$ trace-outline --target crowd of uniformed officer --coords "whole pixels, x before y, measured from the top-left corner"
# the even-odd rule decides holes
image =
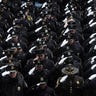
[[[96,96],[96,54],[95,56],[96,50],[96,9],[96,5],[94,0],[68,0],[70,1],[64,0],[0,0],[0,96]]]

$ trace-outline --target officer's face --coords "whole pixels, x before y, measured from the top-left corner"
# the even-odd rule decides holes
[[[44,60],[45,58],[45,54],[40,54],[39,57],[40,60]]]
[[[48,34],[42,38],[45,40],[46,42],[49,38],[49,34]]]
[[[70,39],[69,42],[69,44],[73,44],[75,40],[74,39]]]
[[[17,76],[17,72],[10,72],[10,76],[11,78],[15,78]]]
[[[23,51],[23,49],[22,48],[18,48],[18,53],[24,52]]]
[[[17,49],[16,47],[13,51],[13,54],[16,54],[17,53]]]
[[[12,36],[12,40],[15,42],[19,41],[18,40],[18,36],[14,36],[13,38]]]
[[[76,30],[74,29],[73,28],[70,32],[74,34],[76,33]]]
[[[43,84],[41,84],[40,87],[41,89],[45,89],[47,85],[47,83]]]

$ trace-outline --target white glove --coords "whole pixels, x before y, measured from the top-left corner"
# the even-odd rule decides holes
[[[88,2],[86,3],[90,3],[94,0],[88,0]]]
[[[63,56],[62,54],[61,59],[64,58],[64,54]]]
[[[29,53],[33,53],[31,52],[38,46],[33,46],[29,51]]]
[[[94,62],[94,60],[91,60],[91,64],[95,63]]]
[[[90,44],[92,44],[95,40],[95,38],[94,38],[90,40],[89,43]]]
[[[34,31],[36,32],[40,31],[43,27],[42,26],[38,28]]]
[[[70,13],[70,10],[68,10],[64,13],[66,14]]]
[[[45,2],[42,6],[43,9],[47,4],[47,2]]]
[[[36,41],[41,41],[40,37],[39,39],[38,37]]]
[[[87,11],[93,8],[91,6],[87,8]]]
[[[69,5],[69,3],[67,3],[65,7],[68,7]]]
[[[95,24],[96,26],[96,22],[94,22],[88,26],[93,27]]]
[[[26,2],[22,4],[21,7],[21,8],[25,6],[26,8],[27,4]]]
[[[8,34],[7,38],[11,37],[11,34]]]
[[[91,70],[95,70],[94,69],[96,66],[96,64],[92,65],[94,66],[91,66]]]
[[[94,50],[96,50],[96,44],[94,47]]]
[[[13,38],[11,37],[10,37],[5,40],[7,42]]]
[[[60,65],[69,57],[64,57],[66,58],[62,58],[59,62],[58,64]]]
[[[67,18],[65,18],[62,22],[66,23],[67,22]]]
[[[96,59],[96,56],[94,56],[90,59],[92,60]]]
[[[89,24],[93,24],[91,23],[95,20],[93,19],[91,19],[88,24],[91,25]]]
[[[89,37],[92,38],[96,35],[96,33],[94,33]]]
[[[12,31],[13,27],[10,27],[7,31],[8,34],[10,31],[11,29]]]
[[[34,67],[31,69],[30,70],[28,73],[30,75],[32,75],[35,69],[35,67]]]
[[[3,77],[10,74],[10,72],[8,71],[6,71],[2,73],[2,75]]]
[[[62,43],[60,47],[66,46],[65,45],[69,42],[65,39]]]
[[[0,71],[1,70],[5,68],[9,66],[7,65],[0,67]]]
[[[67,28],[63,34],[63,36],[67,33],[69,32],[69,28]]]
[[[94,12],[90,11],[92,12],[90,12],[86,15],[89,17],[89,16],[94,14]]]
[[[38,86],[40,86],[40,83],[35,84]]]
[[[5,57],[1,57],[0,60],[1,61],[7,58],[7,56],[3,56]]]
[[[96,57],[96,56],[93,56],[91,59],[91,64],[93,64],[95,60],[94,60]]]
[[[92,65],[94,66],[91,66],[91,70],[95,70],[94,69],[96,66],[96,64]]]
[[[67,78],[69,76],[67,75],[66,75],[61,78],[60,83],[64,82]]]
[[[89,17],[91,15],[93,11],[91,10],[93,9],[89,9],[87,15],[89,14]]]
[[[36,25],[42,21],[42,18],[41,18],[35,22]]]
[[[96,74],[91,75],[88,79],[90,80],[94,80],[92,79],[96,78]]]
[[[67,7],[63,10],[67,11],[69,8]]]

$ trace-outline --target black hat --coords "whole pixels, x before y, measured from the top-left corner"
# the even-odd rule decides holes
[[[76,22],[75,21],[72,21],[68,22],[68,28],[73,29],[77,28],[76,27]]]
[[[9,64],[7,68],[5,69],[8,71],[12,72],[16,72],[17,70],[16,66],[13,64]]]
[[[70,48],[70,50],[66,51],[63,53],[65,57],[66,56],[70,56],[74,53],[73,52]]]
[[[35,54],[45,54],[45,50],[43,49],[39,49],[35,51]]]
[[[41,77],[40,80],[39,84],[42,85],[47,83],[47,80],[43,77]]]
[[[39,39],[41,40],[38,40],[36,44],[38,45],[36,46],[46,45],[46,43],[43,39]]]
[[[18,35],[19,34],[13,31],[11,34],[13,38],[17,37]]]
[[[73,61],[73,56],[69,56],[65,61],[66,65],[67,64],[71,63],[72,65]]]

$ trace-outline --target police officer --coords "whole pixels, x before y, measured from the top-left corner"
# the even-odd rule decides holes
[[[56,91],[58,95],[59,96],[59,92],[60,94],[60,96],[66,95],[67,96],[75,96],[76,94],[81,96],[83,94],[81,92],[83,91],[82,88],[83,90],[84,80],[81,76],[78,76],[78,68],[74,69],[76,68],[72,66],[74,65],[68,64],[68,66],[63,68],[62,71],[63,73],[64,71],[64,76],[59,78],[57,81],[56,88],[57,91]]]
[[[39,61],[43,64],[44,68],[50,70],[48,71],[52,71],[54,68],[54,61],[47,58],[45,51],[46,50],[39,49],[35,51],[35,58],[34,59],[32,58],[28,60],[26,65],[25,66],[25,72],[27,68],[27,70],[31,68],[29,67],[34,67],[35,64],[37,64],[33,62],[38,61]]]
[[[42,80],[42,77],[46,79],[48,79],[49,75],[49,70],[48,69],[44,69],[44,65],[41,63],[43,62],[37,61],[36,65],[34,66],[36,67],[31,68],[25,77],[26,80],[29,86],[33,86],[37,84],[37,82],[38,84],[41,78]]]
[[[52,88],[48,86],[46,81],[41,80],[39,87],[37,88],[34,95],[37,96],[56,96],[54,89],[52,89]]]
[[[14,96],[18,96],[16,95],[20,96],[24,96],[25,88],[27,88],[28,87],[26,83],[22,74],[16,70],[14,66],[12,65],[13,66],[8,66],[5,72],[2,73],[2,79],[1,77],[2,83],[2,96],[11,96],[9,95]],[[6,73],[7,71],[7,75]]]

